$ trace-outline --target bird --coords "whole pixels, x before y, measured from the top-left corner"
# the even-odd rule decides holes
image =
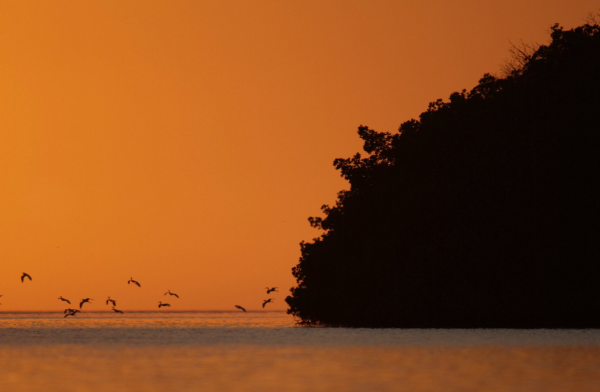
[[[244,312],[246,312],[246,309],[243,307],[239,305],[235,305],[235,307],[243,311]]]
[[[170,307],[171,305],[167,303],[162,303],[160,300],[159,303],[158,307],[160,308],[164,306],[166,306]]]
[[[21,281],[24,282],[25,277],[29,278],[30,281],[32,281],[32,279],[30,275],[24,272],[23,273],[21,277]]]
[[[112,309],[115,313],[120,313],[122,314],[125,313],[117,309],[113,306]]]
[[[275,300],[272,299],[270,298],[266,300],[265,299],[262,305],[263,309],[264,308],[266,304],[271,302]]]
[[[269,294],[272,292],[278,292],[277,288],[279,287],[271,287],[273,288],[266,287],[266,293]]]
[[[108,302],[112,302],[114,308],[115,305],[116,307],[116,301],[110,298],[110,295],[106,301],[107,306],[110,303]]]
[[[169,289],[164,295],[170,294],[168,295],[174,296],[178,298],[180,297],[176,294],[174,293],[169,292],[171,291]]]
[[[134,278],[130,278],[130,281],[129,279],[128,284],[133,283],[139,287],[141,287],[140,283],[134,280],[132,279]]]
[[[71,308],[64,310],[65,315],[64,318],[68,317],[69,316],[75,316],[77,312],[78,314],[80,311],[76,309],[69,309]]]
[[[80,302],[80,308],[82,308],[83,304],[87,302],[88,304],[89,302],[90,301],[94,299],[86,298],[84,299]]]
[[[70,304],[72,303],[67,299],[66,299],[61,296],[59,297],[58,298],[58,299],[66,302]]]

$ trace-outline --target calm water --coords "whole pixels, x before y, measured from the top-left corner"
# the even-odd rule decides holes
[[[294,326],[294,320],[282,312],[133,312],[122,315],[90,312],[65,319],[59,313],[0,313],[0,391],[350,391],[600,391],[600,330],[431,330],[308,328]]]

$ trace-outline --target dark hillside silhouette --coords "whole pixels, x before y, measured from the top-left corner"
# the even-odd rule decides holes
[[[291,313],[306,324],[365,327],[444,327],[569,328],[600,327],[600,25],[592,23],[567,31],[556,25],[551,30],[551,43],[521,57],[522,64],[501,79],[486,74],[472,90],[452,93],[447,101],[437,100],[418,119],[402,123],[397,134],[381,133],[360,125],[358,132],[367,155],[335,160],[334,165],[350,183],[350,190],[340,192],[335,206],[322,206],[324,217],[309,218],[311,225],[324,231],[320,237],[301,245],[301,259],[293,271],[298,284],[287,299]]]

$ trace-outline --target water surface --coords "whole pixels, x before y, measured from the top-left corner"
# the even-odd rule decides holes
[[[292,318],[282,312],[131,312],[123,314],[86,312],[75,317],[64,318],[58,313],[0,313],[0,391],[332,391],[598,391],[600,383],[600,330],[454,330],[310,328],[296,326]]]

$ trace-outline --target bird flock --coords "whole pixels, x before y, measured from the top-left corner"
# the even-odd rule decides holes
[[[81,313],[84,304],[89,303],[94,300],[91,298],[83,298],[79,303],[79,309],[68,308],[63,311],[64,318],[71,316],[75,317],[77,313]],[[115,313],[124,314],[124,312],[116,308],[117,305],[116,300],[109,297],[105,300],[106,305],[112,304],[111,308]],[[25,284],[25,279],[33,280],[29,274],[23,272],[21,278],[21,282]],[[267,296],[273,292],[278,292],[278,287],[266,287]],[[265,308],[266,305],[273,302],[274,298],[268,298],[262,302],[262,308]],[[130,277],[128,284],[132,284],[141,288],[141,284],[137,281]],[[164,303],[159,300],[158,307],[159,309],[163,307],[171,307],[170,303]],[[163,296],[169,295],[179,299],[179,295],[168,290]],[[58,299],[71,305],[71,301],[59,295]],[[235,305],[235,308],[242,310],[244,312],[248,312],[243,306]],[[4,295],[0,295],[1,298]]]
[[[271,293],[272,292],[278,292],[278,287],[271,287],[273,288],[266,287],[266,291],[267,295]],[[262,308],[265,308],[266,305],[274,301],[275,300],[271,298],[267,298],[269,299],[264,300],[262,304]],[[243,311],[244,312],[246,312],[246,309],[243,307],[239,305],[235,305],[235,307]]]

